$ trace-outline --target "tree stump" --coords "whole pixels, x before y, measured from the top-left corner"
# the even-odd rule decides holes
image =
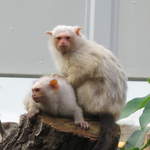
[[[84,130],[79,127],[75,126],[72,120],[70,119],[52,117],[44,115],[40,115],[32,119],[32,120],[27,118],[25,114],[20,117],[20,122],[19,124],[13,123],[3,123],[0,127],[1,129],[2,127],[4,131],[3,135],[0,129],[0,132],[2,137],[0,141],[0,150],[92,150],[96,144],[97,140],[97,137],[100,137],[99,139],[104,140],[101,137],[101,134],[99,122],[88,119],[86,120],[88,121],[90,125],[90,129],[88,130]],[[114,134],[114,146],[112,150],[113,150],[117,149],[117,145],[120,135],[120,128],[117,124],[112,130]]]

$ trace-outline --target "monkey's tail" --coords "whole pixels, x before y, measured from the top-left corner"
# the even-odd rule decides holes
[[[115,135],[114,133],[118,131],[114,130],[117,128],[115,121],[115,120],[112,114],[106,113],[101,113],[100,116],[99,120],[100,122],[100,126],[101,130],[100,131],[101,133],[96,145],[95,146],[93,150],[116,150],[118,145],[119,139],[120,138],[115,138],[117,137],[113,135]]]

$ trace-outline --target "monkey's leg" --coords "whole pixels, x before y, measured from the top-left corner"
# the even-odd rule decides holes
[[[118,133],[118,126],[116,125],[114,117],[111,114],[105,113],[101,114],[100,115],[100,126],[101,130],[100,134],[100,138],[99,138],[97,143],[93,150],[117,150],[118,142],[119,142],[119,138],[118,134],[116,137],[116,133]]]

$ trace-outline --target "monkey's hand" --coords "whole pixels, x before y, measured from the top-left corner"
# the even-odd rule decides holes
[[[31,119],[36,116],[39,112],[39,110],[33,110],[35,111],[30,111],[27,113],[27,117],[30,119]]]
[[[75,125],[76,125],[82,128],[83,129],[87,130],[88,128],[89,130],[89,123],[83,120],[81,121],[75,121]]]

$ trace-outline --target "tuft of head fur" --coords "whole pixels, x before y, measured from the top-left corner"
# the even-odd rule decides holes
[[[75,35],[75,31],[78,27],[79,29],[79,26],[69,26],[63,25],[59,25],[57,26],[54,28],[53,28],[52,32],[53,36],[55,36],[62,32],[67,32],[71,34],[71,35]]]
[[[61,32],[65,32],[68,31],[69,32],[73,32],[75,28],[74,26],[67,26],[63,25],[59,25],[55,27],[54,27],[52,31],[53,35],[55,35]]]
[[[36,88],[36,87],[40,88],[47,87],[50,80],[50,77],[48,76],[44,76],[42,77],[33,84],[32,88]]]

